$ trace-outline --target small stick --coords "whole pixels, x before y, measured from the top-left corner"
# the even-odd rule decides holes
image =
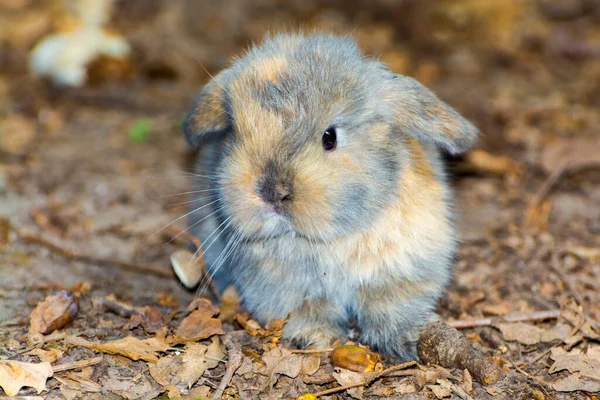
[[[291,353],[302,354],[315,354],[322,353],[331,352],[335,349],[329,348],[325,348],[327,349],[292,349],[291,351],[290,349]]]
[[[447,324],[456,329],[461,329],[478,327],[494,325],[494,324],[502,322],[518,322],[537,321],[549,319],[556,319],[560,317],[560,310],[556,309],[554,310],[538,311],[527,313],[510,314],[500,317],[475,319],[459,320],[446,322]]]
[[[223,393],[229,384],[235,372],[240,366],[243,360],[243,356],[241,351],[239,347],[229,337],[225,336],[223,340],[225,345],[228,350],[228,359],[226,367],[226,371],[220,383],[218,388],[212,398],[214,400],[221,399]]]
[[[548,349],[541,354],[542,355],[537,356],[534,360],[530,362],[530,365],[536,364],[537,362],[541,360],[545,357],[550,354],[551,350],[552,349]]]
[[[82,368],[98,364],[103,361],[103,356],[100,356],[86,360],[83,360],[71,363],[61,364],[63,365],[57,365],[52,367],[53,373],[63,372],[64,371]]]
[[[151,274],[162,277],[169,278],[173,278],[173,272],[158,266],[150,265],[140,265],[113,259],[105,259],[79,253],[73,250],[52,242],[40,236],[24,231],[17,231],[19,238],[27,242],[43,246],[64,257],[77,261],[93,264],[112,267],[116,266],[126,270],[144,274]]]
[[[314,393],[314,396],[318,397],[346,390],[352,388],[361,386],[365,386],[377,379],[388,374],[416,365],[417,365],[417,361],[412,361],[400,364],[388,368],[380,372],[371,373],[365,375],[365,380],[362,382],[351,384],[341,386],[325,390],[320,392]],[[414,370],[413,373],[418,370]],[[405,375],[411,375],[410,373]]]

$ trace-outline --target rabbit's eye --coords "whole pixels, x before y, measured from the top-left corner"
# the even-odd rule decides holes
[[[336,129],[336,128],[332,126],[328,128],[327,128],[323,134],[322,139],[322,143],[324,150],[330,152],[334,150],[335,150],[337,144]]]

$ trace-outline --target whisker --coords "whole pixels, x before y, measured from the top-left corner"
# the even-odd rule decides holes
[[[163,248],[173,241],[182,234],[188,231],[208,218],[218,212],[222,210],[224,207],[220,207],[216,209],[216,210],[209,214],[204,217],[198,221],[195,222],[181,231],[167,242],[163,245]],[[162,228],[163,229],[167,227]]]
[[[149,236],[150,238],[157,234],[178,221],[202,209],[215,203],[219,201],[219,199],[202,206],[195,209],[179,217],[173,221],[164,226]]]

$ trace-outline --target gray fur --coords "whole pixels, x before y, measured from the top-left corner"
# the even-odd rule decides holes
[[[284,335],[303,344],[324,345],[319,338],[347,340],[350,320],[357,321],[361,341],[387,354],[403,359],[415,359],[415,342],[421,327],[435,317],[435,305],[450,277],[452,258],[455,250],[450,205],[451,196],[437,148],[456,153],[471,147],[477,132],[472,125],[414,80],[392,74],[379,62],[362,57],[353,40],[329,35],[278,35],[251,49],[203,90],[184,127],[189,143],[199,146],[198,173],[207,177],[199,180],[196,190],[208,190],[217,197],[200,200],[197,205],[206,206],[191,215],[192,232],[204,243],[206,261],[216,274],[217,285],[222,288],[232,282],[237,286],[246,308],[263,323],[292,314]],[[423,143],[426,160],[442,188],[440,224],[448,233],[436,242],[428,242],[426,233],[419,237],[421,227],[415,226],[415,247],[404,249],[405,243],[381,244],[398,247],[398,255],[374,269],[372,273],[349,270],[337,254],[347,254],[334,247],[348,237],[368,232],[387,218],[383,211],[407,195],[403,175],[414,163],[408,142],[412,137]],[[233,156],[248,140],[248,135],[269,140],[268,156],[245,153],[249,165],[262,171],[250,189],[230,185],[238,161]],[[239,117],[252,100],[261,106],[261,112],[280,116],[283,132],[238,132]],[[297,168],[310,168],[312,156],[321,169],[313,173],[325,199],[306,202],[308,217],[294,214],[293,203],[311,188],[293,186]],[[279,216],[265,216],[250,206],[251,200],[238,199],[248,193],[266,202],[274,198],[275,184],[292,191],[288,202],[277,203],[281,210]],[[283,58],[285,63],[272,81],[238,81],[262,61]],[[336,126],[340,133],[340,147],[335,155],[327,156],[319,146],[321,134],[329,126]],[[329,168],[331,161],[345,155],[357,169]],[[326,218],[312,218],[319,210],[309,210],[312,206],[331,209]],[[220,100],[207,108],[206,95]],[[220,104],[223,112],[215,112],[214,104]],[[371,135],[372,128],[387,134]]]

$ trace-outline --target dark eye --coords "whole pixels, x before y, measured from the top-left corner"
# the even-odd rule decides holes
[[[336,128],[332,126],[332,127],[327,128],[323,134],[322,139],[322,144],[325,151],[330,151],[328,152],[335,150],[337,142],[336,143],[337,137],[336,132]]]

